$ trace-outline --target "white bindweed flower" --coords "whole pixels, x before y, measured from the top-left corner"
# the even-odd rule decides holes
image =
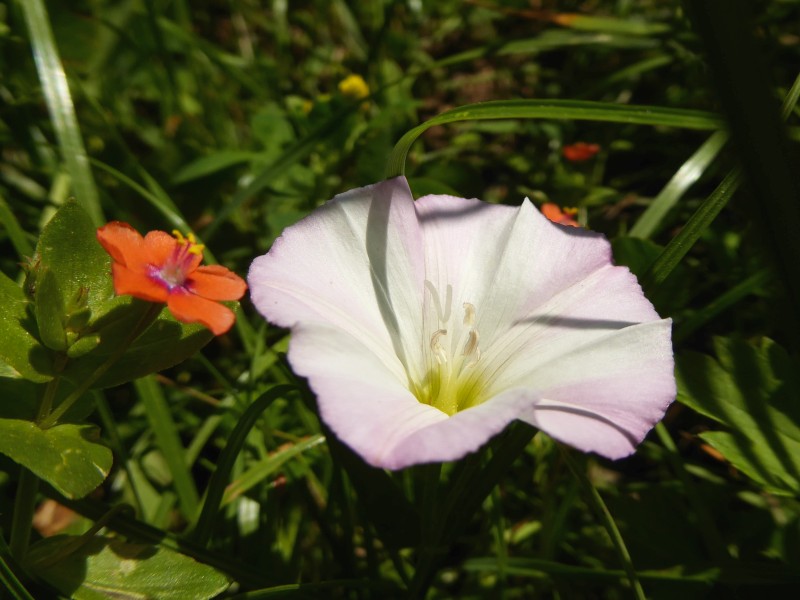
[[[393,470],[420,463],[455,460],[473,452],[515,419],[526,421],[564,443],[614,459],[630,455],[675,398],[670,319],[660,319],[628,268],[613,266],[609,243],[600,234],[548,222],[527,199],[519,208],[441,195],[425,196],[414,202],[406,180],[401,177],[341,194],[298,223],[286,229],[267,254],[253,261],[248,278],[254,304],[271,323],[292,329],[288,360],[297,374],[306,377],[317,397],[321,418],[340,439],[371,464]]]

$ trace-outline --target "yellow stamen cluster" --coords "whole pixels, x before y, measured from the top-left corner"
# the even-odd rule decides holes
[[[197,242],[195,235],[190,231],[185,237],[179,230],[175,229],[171,232],[180,245],[188,245],[187,251],[192,254],[201,255],[205,247],[204,245]]]

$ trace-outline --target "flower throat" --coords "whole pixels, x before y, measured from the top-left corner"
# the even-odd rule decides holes
[[[460,320],[452,315],[453,287],[447,283],[443,303],[441,295],[432,282],[425,280],[424,284],[435,312],[435,327],[423,327],[423,353],[425,357],[426,371],[420,381],[411,381],[411,390],[420,402],[434,407],[450,415],[480,403],[479,395],[483,387],[481,383],[481,370],[476,367],[480,360],[479,334],[476,326],[477,314],[475,306],[469,302],[462,302],[463,314]]]

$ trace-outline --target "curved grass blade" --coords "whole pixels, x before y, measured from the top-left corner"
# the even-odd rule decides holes
[[[713,130],[722,128],[723,121],[719,116],[706,112],[658,107],[569,100],[513,100],[509,101],[492,101],[461,106],[447,111],[410,130],[395,145],[388,162],[387,178],[404,174],[406,157],[413,143],[428,129],[434,126],[457,122],[474,120],[529,119],[582,120],[658,126],[665,126],[701,130]]]
[[[36,65],[44,96],[57,138],[63,160],[71,177],[73,191],[78,201],[87,212],[95,225],[100,226],[105,220],[100,206],[99,197],[79,128],[65,72],[61,63],[45,6],[43,0],[27,0],[20,3],[24,13]]]

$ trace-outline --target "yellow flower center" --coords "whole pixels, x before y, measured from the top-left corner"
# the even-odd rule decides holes
[[[425,280],[425,287],[431,298],[431,302],[436,311],[435,322],[438,328],[426,336],[424,352],[426,358],[427,370],[420,379],[411,383],[411,390],[420,402],[434,407],[449,415],[480,403],[484,386],[482,371],[479,367],[481,353],[479,345],[480,337],[476,327],[477,313],[475,306],[469,302],[462,302],[463,314],[461,320],[452,317],[452,300],[453,292],[451,284],[446,286],[444,302],[432,282]]]

